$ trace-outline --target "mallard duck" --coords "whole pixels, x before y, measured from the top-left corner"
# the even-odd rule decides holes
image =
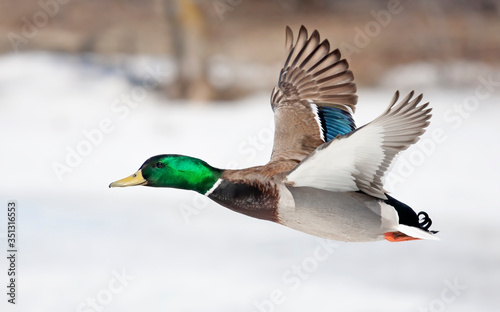
[[[271,101],[275,124],[274,144],[270,161],[266,165],[237,170],[217,169],[199,159],[182,155],[168,154],[154,156],[145,161],[137,172],[126,178],[111,183],[109,187],[124,187],[137,185],[175,188],[195,191],[232,210],[256,218],[271,221],[319,237],[332,240],[351,242],[386,240],[393,242],[420,239],[437,239],[434,231],[430,231],[431,220],[425,212],[416,213],[412,208],[387,194],[383,187],[383,178],[395,155],[417,142],[429,124],[431,110],[427,103],[419,105],[423,95],[415,96],[413,91],[398,102],[399,92],[395,93],[387,109],[373,121],[357,129],[352,116],[356,108],[357,98],[353,74],[349,69],[348,62],[342,58],[338,49],[331,51],[328,40],[321,41],[317,29],[309,37],[306,28],[302,25],[295,43],[291,29],[286,27],[286,45],[287,57],[281,70],[277,86],[272,90]]]

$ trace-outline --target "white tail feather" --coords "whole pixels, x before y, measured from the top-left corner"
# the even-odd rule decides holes
[[[440,240],[439,238],[431,233],[418,228],[401,224],[399,224],[397,230],[411,237],[422,239],[433,240]]]

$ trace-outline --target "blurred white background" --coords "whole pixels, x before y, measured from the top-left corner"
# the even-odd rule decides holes
[[[1,311],[441,311],[497,311],[500,304],[500,252],[498,248],[500,212],[497,202],[499,162],[500,72],[497,61],[488,56],[499,47],[475,36],[499,11],[485,8],[443,14],[447,2],[437,7],[414,6],[405,8],[362,49],[348,58],[360,82],[358,107],[355,117],[358,127],[372,120],[385,109],[396,90],[406,93],[414,89],[434,108],[431,124],[420,142],[401,155],[386,182],[394,197],[430,215],[442,241],[355,243],[328,242],[278,225],[234,213],[193,192],[141,187],[108,190],[108,183],[133,173],[148,157],[166,152],[198,157],[219,168],[241,168],[268,162],[272,145],[273,117],[269,102],[270,91],[277,78],[284,48],[284,26],[303,24],[338,43],[349,42],[355,46],[356,27],[363,29],[373,18],[371,11],[389,10],[388,3],[360,1],[354,8],[341,1],[312,1],[306,14],[299,9],[309,2],[297,0],[294,8],[274,0],[272,10],[282,13],[276,21],[265,14],[252,22],[258,4],[221,1],[233,7],[220,18],[217,1],[198,9],[207,17],[211,36],[229,43],[202,48],[220,55],[207,61],[205,82],[179,82],[180,62],[172,51],[120,51],[120,36],[116,47],[100,52],[98,48],[74,51],[50,42],[66,42],[59,36],[81,32],[62,27],[75,3],[66,3],[35,36],[17,50],[9,44],[0,59],[0,165],[0,284],[5,291],[0,297]],[[18,285],[16,306],[7,302],[7,202],[18,201]],[[412,55],[399,43],[412,38],[461,48],[472,53],[448,58]],[[23,16],[31,18],[42,8],[30,7],[16,16],[2,31],[22,35]],[[338,18],[350,21],[345,39],[337,40],[328,24]],[[373,58],[372,53],[385,58],[381,71],[356,65]],[[464,18],[469,21],[461,39],[449,35]],[[248,32],[248,42],[227,29],[236,25]],[[239,41],[238,51],[249,50],[243,60],[237,58],[230,42]],[[400,31],[405,19],[421,26]],[[184,83],[195,94],[181,95]],[[100,11],[95,23],[107,17]],[[262,51],[274,54],[261,60]],[[444,19],[429,26],[435,16]],[[120,16],[120,11],[111,10],[110,16]],[[432,16],[420,23],[418,16]]]

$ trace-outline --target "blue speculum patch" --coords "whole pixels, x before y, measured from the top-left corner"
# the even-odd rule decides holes
[[[318,113],[324,133],[326,142],[330,141],[338,135],[343,135],[348,133],[356,129],[355,123],[353,119],[349,113],[340,109],[336,108],[323,106],[318,106]]]

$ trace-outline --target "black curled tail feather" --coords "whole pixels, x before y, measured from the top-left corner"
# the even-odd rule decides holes
[[[438,231],[433,231],[428,229],[432,226],[432,220],[426,212],[422,211],[418,213],[419,222],[419,226],[420,228],[433,234],[438,233]]]
[[[387,194],[385,194],[387,198],[384,202],[389,205],[395,208],[398,214],[399,218],[399,224],[402,224],[419,228],[425,231],[429,232],[433,234],[437,233],[437,231],[433,231],[429,230],[429,229],[432,224],[432,220],[426,212],[422,211],[417,214],[412,208],[405,204],[397,200],[391,196]]]

